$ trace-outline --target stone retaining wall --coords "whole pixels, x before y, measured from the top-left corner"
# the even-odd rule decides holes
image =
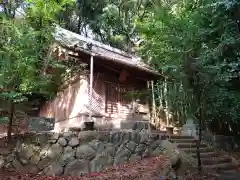
[[[70,132],[50,134],[35,134],[25,137],[18,141],[14,150],[9,152],[0,151],[0,167],[4,167],[8,169],[13,169],[35,173],[42,173],[46,175],[59,175],[79,176],[86,173],[93,172],[98,172],[105,169],[106,167],[119,164],[126,162],[130,162],[139,160],[145,157],[156,156],[163,154],[164,150],[161,146],[162,138],[159,134],[149,134],[145,132],[134,131],[130,132],[114,132],[83,131],[79,132]]]

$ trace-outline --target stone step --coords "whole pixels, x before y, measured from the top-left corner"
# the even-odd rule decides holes
[[[225,171],[222,173],[220,174],[227,174],[225,175],[236,173],[236,170],[229,170]],[[240,172],[239,171],[239,173],[240,173]]]
[[[196,153],[196,150],[198,149],[194,148],[181,148],[179,149],[187,153]],[[214,149],[209,147],[205,148],[201,148],[199,149],[200,153],[210,152],[214,152]]]
[[[197,140],[195,139],[170,139],[171,142],[180,143],[196,143]]]
[[[232,171],[225,171],[219,175],[217,179],[218,180],[239,180],[240,178],[240,172]]]
[[[195,138],[192,136],[185,136],[177,135],[173,135],[168,138],[174,141],[177,139],[177,140],[182,139],[180,140],[191,139],[193,140]]]
[[[221,154],[217,152],[204,152],[200,153],[201,158],[208,158],[217,157],[221,156]],[[195,153],[191,153],[190,155],[195,158],[197,158],[196,151]]]
[[[217,164],[228,163],[232,162],[232,159],[227,157],[217,157],[213,158],[201,158],[202,164],[205,165],[213,165]]]
[[[177,147],[180,148],[196,148],[197,146],[197,144],[195,143],[177,143]],[[204,148],[208,146],[205,144],[200,144],[200,148]]]
[[[220,172],[232,170],[237,168],[238,167],[237,165],[230,162],[231,163],[224,163],[212,165],[205,165],[203,166],[207,169],[211,169],[211,170]]]

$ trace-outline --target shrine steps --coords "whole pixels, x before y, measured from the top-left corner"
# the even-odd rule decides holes
[[[195,143],[179,143],[178,146],[178,148],[187,148],[194,149],[192,148],[196,149],[197,148],[197,144]],[[207,145],[206,144],[202,144],[201,142],[200,147],[201,148],[207,148]]]
[[[239,180],[240,178],[240,172],[228,171],[223,172],[225,173],[221,173],[221,175],[216,179],[219,180]]]
[[[200,155],[202,159],[205,158],[205,159],[212,158],[220,157],[221,155],[221,154],[217,152],[212,151],[210,152],[201,153]],[[197,158],[196,152],[194,153],[190,153],[191,156],[195,158]]]
[[[202,148],[201,146],[199,149],[200,153],[205,153],[214,152],[214,149],[210,147],[206,147],[208,148],[204,147]],[[189,154],[192,153],[196,153],[197,149],[196,147],[194,148],[178,148],[181,150]]]
[[[205,169],[210,171],[222,173],[220,172],[231,171],[232,171],[236,170],[239,166],[233,158],[227,153],[222,151],[218,151],[212,147],[207,145],[203,142],[201,142],[200,147],[200,154],[202,165]],[[196,154],[197,150],[197,146],[196,144],[197,140],[194,137],[190,136],[183,136],[180,135],[176,136],[171,136],[168,141],[175,143],[177,147],[178,147],[180,151],[183,151],[194,158],[197,159],[197,155]]]

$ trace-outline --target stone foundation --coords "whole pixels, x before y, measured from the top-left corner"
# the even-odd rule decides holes
[[[129,132],[119,131],[114,132],[100,131],[82,131],[78,132],[74,132],[39,134],[32,134],[21,139],[17,143],[13,151],[9,152],[0,151],[0,167],[4,167],[11,170],[25,171],[35,173],[41,173],[47,175],[54,175],[59,176],[63,175],[74,176],[79,176],[86,173],[103,171],[108,166],[116,165],[127,162],[131,162],[140,160],[145,157],[158,156],[164,153],[164,149],[161,147],[162,137],[158,134],[149,134],[146,132],[133,131]]]
[[[121,129],[130,130],[146,131],[151,130],[151,126],[149,122],[147,121],[132,121],[128,120],[130,121],[122,121],[121,124]]]
[[[86,115],[82,115],[78,117],[77,117],[67,120],[57,122],[56,123],[54,118],[37,117],[33,117],[29,118],[27,123],[28,125],[28,131],[31,132],[41,132],[45,131],[54,132],[58,133],[71,130],[73,128],[84,129],[85,127],[84,122],[88,122],[88,116]],[[95,129],[99,131],[103,131],[122,130],[130,130],[147,131],[153,129],[154,129],[154,127],[149,121],[133,120],[123,120],[116,118],[112,118],[108,119],[103,117],[97,117],[95,116],[91,118],[93,119]]]

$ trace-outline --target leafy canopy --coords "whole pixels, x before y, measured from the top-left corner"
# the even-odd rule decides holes
[[[148,12],[144,20],[138,22],[140,32],[144,42],[140,49],[141,54],[145,57],[151,59],[151,63],[158,69],[166,74],[168,78],[168,83],[178,84],[178,95],[183,98],[179,101],[170,98],[175,90],[170,88],[165,98],[170,99],[172,106],[178,107],[177,111],[181,108],[182,104],[187,105],[192,114],[199,115],[199,107],[203,108],[203,114],[205,119],[220,121],[225,121],[239,123],[240,118],[239,113],[240,107],[239,103],[240,98],[239,87],[239,71],[240,64],[239,60],[240,44],[239,12],[240,2],[232,0],[224,1],[217,0],[213,1],[207,0],[201,1],[172,1],[171,5],[162,3],[159,7]]]

